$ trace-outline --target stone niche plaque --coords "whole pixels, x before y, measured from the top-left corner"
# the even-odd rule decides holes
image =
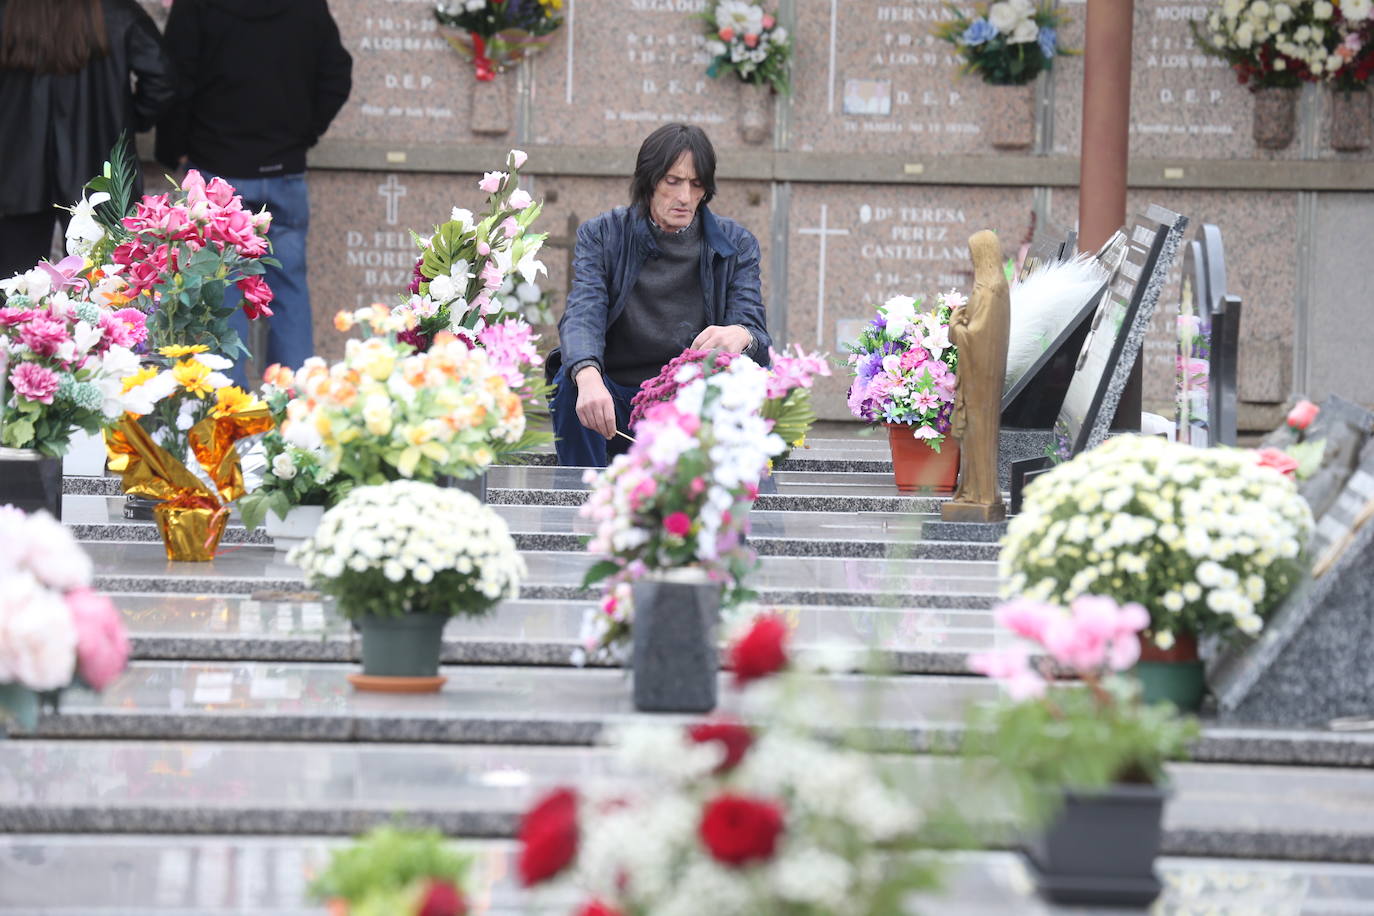
[[[929,186],[868,189],[855,185],[798,185],[793,188],[789,225],[788,341],[828,352],[837,359],[845,358],[844,344],[853,341],[880,304],[896,294],[913,295],[932,307],[935,294],[953,288],[969,293],[973,279],[967,239],[984,227],[1000,233],[1005,255],[1013,254],[1030,221],[1031,190]],[[852,419],[844,400],[851,376],[846,364],[830,378],[817,379],[815,393],[817,414],[824,419]]]
[[[1203,54],[1192,37],[1188,23],[1205,19],[1216,4],[1170,0],[1136,0],[1134,10],[1130,153],[1133,157],[1169,159],[1282,159],[1299,157],[1297,141],[1281,152],[1258,149],[1252,139],[1252,95],[1238,81],[1223,60]],[[1059,58],[1055,63],[1054,153],[1075,156],[1080,153],[1083,67],[1082,57]],[[1064,42],[1072,48],[1082,49],[1085,5],[1067,5],[1074,22],[1064,30]]]
[[[460,56],[437,31],[432,0],[332,0],[330,7],[353,63],[352,94],[325,136],[332,140],[384,140],[417,144],[438,144],[460,142],[491,142],[492,137],[475,134],[470,130],[474,78],[472,64]],[[513,69],[498,75],[494,93],[503,101],[507,120],[514,124],[517,74]]]
[[[1141,189],[1128,192],[1128,213],[1141,212],[1152,202],[1189,217],[1191,224],[1213,223],[1220,228],[1225,245],[1228,291],[1241,297],[1245,314],[1240,326],[1237,396],[1241,402],[1269,404],[1285,401],[1290,392],[1298,257],[1297,194],[1276,192],[1167,191],[1162,189]],[[1178,365],[1177,326],[1181,293],[1182,257],[1174,263],[1147,333],[1143,349],[1143,409],[1173,419]],[[1077,214],[1078,196],[1074,189],[1056,189],[1051,200],[1052,222],[1073,226]]]
[[[859,149],[874,154],[943,153],[994,153],[985,134],[985,118],[1006,94],[975,76],[959,77],[960,60],[951,46],[936,39],[931,30],[952,16],[943,0],[831,0],[797,4],[792,80],[794,92],[789,146],[796,151],[849,152]]]
[[[564,25],[545,52],[533,61],[532,134],[535,143],[637,147],[642,139],[660,125],[676,121],[703,127],[717,147],[743,146],[738,129],[739,81],[732,76],[712,80],[705,72],[710,59],[705,47],[704,23],[693,15],[705,11],[705,0],[564,0]]]

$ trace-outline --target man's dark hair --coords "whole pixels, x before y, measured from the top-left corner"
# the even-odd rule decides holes
[[[631,185],[631,204],[646,215],[656,187],[683,152],[690,152],[697,177],[705,191],[701,204],[706,206],[713,198],[716,191],[715,177],[716,157],[712,144],[704,131],[697,127],[678,123],[670,123],[656,130],[644,140],[639,150]]]

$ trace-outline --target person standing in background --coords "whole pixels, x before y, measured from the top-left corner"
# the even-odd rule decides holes
[[[100,173],[120,133],[148,130],[172,102],[174,93],[172,62],[152,20],[134,0],[0,0],[0,206],[0,278],[28,269],[51,254],[54,227],[70,218],[55,206],[70,206],[82,197],[84,184]]]
[[[256,354],[262,365],[278,363],[296,370],[314,352],[306,258],[309,200],[305,174],[307,150],[317,142],[346,101],[351,89],[351,62],[325,0],[175,0],[164,31],[181,80],[174,106],[158,125],[156,151],[158,160],[172,169],[186,166],[199,169],[207,180],[218,175],[234,186],[248,209],[268,208],[273,217],[268,236],[280,268],[269,267],[264,278],[274,294],[265,354]],[[237,309],[230,320],[244,341],[248,341],[247,318]],[[243,383],[245,366],[241,360],[234,371]],[[231,288],[228,295],[236,306],[240,291]]]

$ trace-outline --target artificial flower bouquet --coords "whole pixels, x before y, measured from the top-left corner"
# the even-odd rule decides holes
[[[731,71],[744,83],[770,87],[773,91],[786,94],[789,87],[788,67],[791,51],[789,33],[777,21],[775,14],[767,12],[757,0],[712,0],[700,15],[706,23],[707,51],[712,57],[706,73],[713,78]]]
[[[588,898],[579,916],[684,916],[691,914],[859,914],[877,916],[902,911],[907,894],[933,885],[933,871],[902,855],[919,846],[927,815],[877,758],[819,734],[814,724],[816,682],[794,684],[773,674],[788,666],[787,624],[776,616],[760,617],[731,649],[732,667],[756,726],[720,718],[689,726],[636,724],[612,735],[616,761],[629,778],[599,792],[560,787],[540,798],[521,820],[516,871],[524,886],[557,888],[570,883]]]
[[[938,295],[933,309],[920,313],[921,300],[906,296],[895,296],[878,308],[878,315],[863,328],[856,342],[848,347],[855,377],[848,393],[848,405],[853,415],[866,422],[911,426],[913,437],[924,442],[937,453],[950,430],[957,383],[958,352],[948,339],[952,310],[965,304],[967,298],[954,290]]]
[[[515,597],[526,567],[501,517],[464,492],[417,481],[398,481],[356,488],[325,513],[316,534],[289,554],[289,560],[302,568],[312,586],[336,598],[341,616],[356,620],[368,615],[382,618],[418,614],[482,616],[503,599]]]
[[[415,326],[401,333],[400,339],[423,351],[437,332],[448,331],[470,338],[487,325],[518,314],[521,303],[531,292],[502,297],[499,291],[518,274],[521,284],[532,284],[545,267],[536,257],[547,235],[527,231],[542,209],[519,184],[519,171],[528,157],[522,150],[510,150],[506,164],[508,171],[487,171],[478,184],[489,195],[487,209],[478,219],[471,211],[454,207],[449,220],[438,226],[428,238],[414,236],[421,251],[414,264],[408,299],[397,311],[403,315],[415,315]]]
[[[563,0],[438,0],[435,5],[435,16],[443,36],[456,51],[474,61],[476,80],[492,81],[497,73],[546,47],[550,37],[561,25]]]
[[[1005,593],[1064,605],[1085,594],[1141,605],[1150,613],[1149,634],[1160,648],[1169,649],[1181,634],[1259,635],[1269,614],[1305,573],[1303,552],[1313,526],[1311,513],[1290,479],[1257,461],[1254,451],[1220,448],[1198,449],[1148,436],[1119,436],[1052,469],[1028,485],[1022,513],[1010,521],[999,562]]]
[[[976,7],[972,15],[950,4],[952,17],[935,28],[935,36],[953,45],[965,61],[960,72],[980,74],[986,83],[997,85],[1021,85],[1031,82],[1043,71],[1050,70],[1056,57],[1074,53],[1059,44],[1058,33],[1067,20],[1066,14],[1056,9],[1053,3],[1045,2],[1037,6],[1034,0],[999,0]]]
[[[0,507],[0,734],[7,716],[29,729],[35,727],[40,700],[74,684],[102,691],[124,670],[130,649],[121,617],[108,597],[92,591],[92,563],[68,529],[45,512],[27,515],[9,505]]]
[[[518,329],[496,324],[477,334],[492,346],[472,345],[447,331],[438,333],[428,349],[421,352],[396,338],[414,323],[414,317],[375,305],[336,317],[337,327],[361,324],[377,336],[347,340],[344,359],[331,365],[316,356],[307,360],[293,378],[299,395],[288,403],[282,432],[285,443],[307,451],[323,450],[325,470],[362,485],[402,479],[433,481],[444,476],[470,478],[481,474],[500,457],[530,448],[543,434],[529,429],[520,390],[528,377],[533,344]]]
[[[471,857],[453,849],[446,838],[436,830],[411,830],[387,826],[368,831],[351,845],[333,852],[328,866],[311,884],[309,891],[314,900],[329,903],[331,916],[465,916],[469,911],[464,886],[472,864]]]
[[[143,369],[125,379],[123,395],[129,412],[106,435],[110,469],[122,474],[124,492],[159,501],[153,510],[170,560],[207,561],[212,558],[228,517],[229,504],[246,493],[238,442],[272,429],[275,424],[267,404],[232,384],[222,371],[232,365],[227,358],[206,352],[205,345],[162,347]]]
[[[1016,647],[975,654],[969,661],[975,671],[1000,681],[1007,699],[975,708],[964,742],[965,752],[981,766],[990,759],[1011,782],[1031,820],[1041,820],[1054,813],[1063,795],[1057,790],[1090,791],[1121,783],[1158,785],[1164,781],[1164,762],[1181,757],[1199,732],[1196,719],[1181,716],[1170,703],[1143,704],[1138,681],[1121,675],[1137,663],[1142,648],[1138,634],[1152,624],[1150,614],[1139,604],[1119,605],[1114,599],[1085,594],[1074,599],[1068,608],[1021,598],[1001,605],[995,612],[998,626],[1025,641]],[[1053,686],[1069,674],[1082,684]]]
[[[800,345],[795,345],[795,353],[785,349],[781,354],[771,349],[766,399],[760,412],[764,419],[772,421],[772,430],[784,441],[786,448],[779,458],[783,460],[792,448],[801,446],[815,418],[810,392],[815,376],[830,376],[830,367],[824,355],[803,352]],[[668,363],[657,377],[644,381],[631,402],[630,430],[634,429],[653,404],[672,401],[682,386],[697,378],[709,376],[726,369],[737,356],[728,352],[688,349]],[[680,372],[687,365],[696,366],[695,370]]]
[[[265,371],[261,394],[277,427],[266,433],[262,438],[264,470],[259,486],[239,499],[238,508],[245,528],[251,531],[261,525],[269,511],[284,521],[291,509],[303,506],[329,507],[346,494],[352,482],[339,478],[324,466],[323,442],[316,449],[304,449],[287,442],[280,431],[288,416],[288,404],[297,397],[294,372],[276,363]]]
[[[148,336],[143,313],[133,308],[110,308],[81,273],[86,264],[80,257],[69,257],[54,265],[44,261],[31,270],[0,283],[7,300],[0,309],[0,446],[34,449],[51,458],[64,455],[76,428],[95,434],[118,419],[127,408],[123,380],[138,370],[139,359],[135,352]]]
[[[1327,82],[1344,91],[1363,88],[1374,70],[1374,4],[1369,0],[1295,0],[1222,0],[1203,23],[1189,23],[1202,51],[1225,60],[1234,70],[1240,83],[1256,90],[1271,88],[1296,88],[1303,82]]]
[[[695,566],[726,587],[722,605],[732,608],[750,595],[743,581],[756,562],[753,552],[743,544],[749,527],[748,511],[758,494],[758,484],[771,459],[782,451],[785,444],[759,412],[768,393],[768,371],[742,356],[717,373],[707,376],[699,363],[687,362],[678,371],[679,388],[672,401],[652,404],[635,429],[635,441],[604,470],[588,470],[585,479],[592,491],[579,513],[597,524],[587,550],[606,557],[588,570],[583,587],[604,583],[605,597],[601,611],[592,613],[585,642],[595,654],[615,654],[629,636],[633,612],[628,585],[649,572]]]

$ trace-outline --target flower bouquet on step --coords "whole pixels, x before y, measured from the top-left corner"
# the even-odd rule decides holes
[[[519,184],[519,169],[527,159],[525,152],[513,149],[507,156],[507,171],[486,172],[478,187],[489,194],[487,210],[478,218],[466,209],[453,208],[450,220],[436,227],[428,238],[413,235],[421,252],[414,265],[409,299],[396,310],[400,315],[415,315],[415,326],[400,333],[398,338],[422,351],[428,347],[435,334],[446,330],[472,341],[481,329],[506,317],[518,316],[531,291],[519,292],[520,288],[533,284],[539,273],[547,271],[537,256],[547,235],[527,231],[542,209]],[[509,283],[515,295],[500,296]],[[521,287],[513,286],[517,274]]]
[[[711,59],[706,74],[714,78],[731,71],[744,83],[770,87],[772,91],[785,94],[789,88],[789,62],[792,51],[788,31],[778,23],[775,14],[767,12],[757,0],[712,0],[700,16],[706,23],[706,49]]]
[[[45,512],[27,515],[11,506],[0,507],[0,735],[7,716],[28,730],[35,727],[41,699],[50,699],[55,706],[58,691],[75,684],[100,691],[114,681],[124,668],[130,651],[121,617],[108,597],[92,591],[92,562],[68,529]]]
[[[976,8],[972,15],[949,3],[952,17],[935,28],[935,36],[955,47],[964,61],[961,72],[979,74],[987,83],[995,85],[1022,85],[1033,81],[1041,72],[1052,68],[1055,57],[1075,53],[1059,45],[1058,34],[1067,21],[1067,15],[1050,3],[1035,4],[1034,0],[999,0]]]
[[[244,494],[245,486],[238,443],[248,437],[269,431],[275,425],[267,404],[232,384],[222,371],[231,365],[228,359],[205,352],[205,346],[177,346],[158,350],[164,365],[151,364],[123,381],[129,411],[106,436],[110,469],[122,474],[124,492],[160,501],[152,510],[170,560],[211,560],[229,515],[229,504]]]
[[[725,587],[723,606],[734,606],[750,595],[743,580],[755,564],[754,554],[743,543],[749,527],[748,511],[758,494],[758,484],[771,459],[786,446],[759,412],[768,394],[769,373],[747,358],[735,358],[721,371],[706,376],[701,363],[683,362],[676,375],[679,387],[672,400],[650,405],[635,430],[635,442],[604,471],[588,470],[585,481],[593,488],[579,514],[597,523],[587,550],[606,557],[587,571],[584,588],[602,582],[606,594],[602,609],[589,618],[585,643],[594,654],[617,655],[629,635],[633,614],[628,585],[654,571],[694,567]]]
[[[515,870],[523,886],[549,890],[562,907],[569,883],[587,897],[579,916],[751,916],[765,914],[885,916],[908,911],[909,895],[936,883],[933,867],[909,854],[923,845],[932,825],[915,793],[879,758],[819,733],[816,709],[828,699],[821,683],[775,674],[789,664],[786,623],[776,616],[760,617],[730,651],[741,700],[756,724],[721,717],[690,726],[639,724],[609,734],[619,778],[604,789],[562,787],[544,794],[525,814],[520,825]]]
[[[476,80],[489,82],[499,72],[546,47],[552,34],[561,26],[563,0],[437,0],[434,13],[441,34],[461,56],[474,60]]]
[[[349,846],[332,852],[328,867],[313,881],[308,892],[316,900],[330,904],[330,916],[465,916],[469,911],[463,885],[472,866],[472,857],[454,850],[448,840],[436,830],[409,830],[391,826],[371,829]]]
[[[824,355],[804,353],[799,345],[795,345],[795,354],[787,350],[780,353],[771,349],[766,399],[759,413],[773,424],[772,430],[784,441],[786,448],[777,460],[785,460],[791,449],[803,445],[805,437],[815,419],[810,392],[815,376],[830,376],[830,368]],[[688,349],[668,363],[657,376],[644,382],[632,400],[629,424],[631,433],[653,404],[672,401],[682,386],[699,377],[707,377],[724,370],[736,359],[736,355],[722,350],[711,351]],[[695,370],[681,371],[687,365],[696,366]]]

